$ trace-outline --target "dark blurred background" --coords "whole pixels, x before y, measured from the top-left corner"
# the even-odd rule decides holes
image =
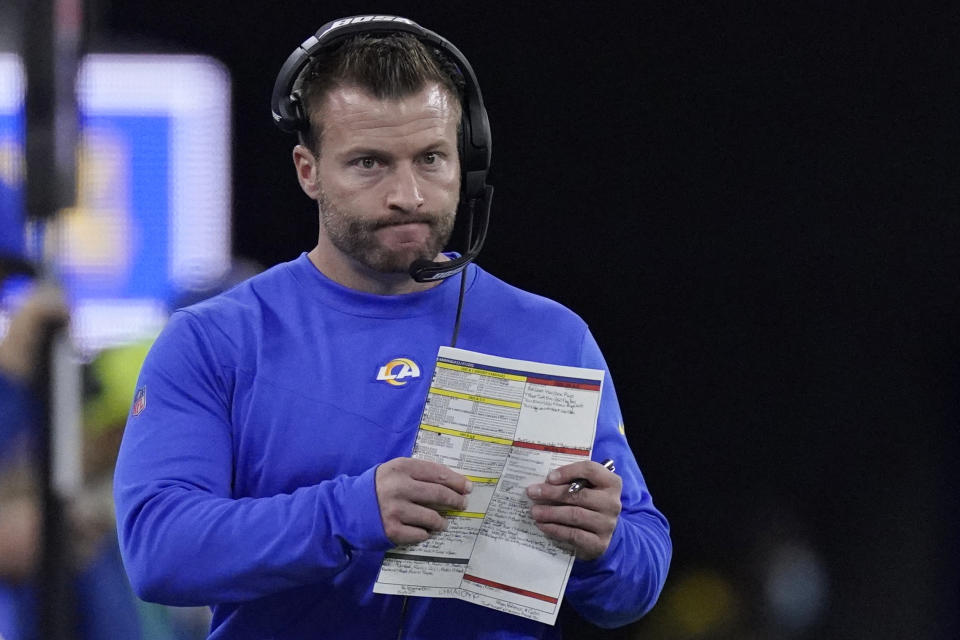
[[[233,155],[234,254],[267,266],[293,258],[316,243],[316,209],[296,185],[289,152],[294,141],[273,128],[268,103],[276,72],[291,50],[326,20],[379,11],[407,16],[448,37],[468,56],[480,80],[493,129],[493,223],[480,265],[511,283],[561,301],[587,319],[607,357],[621,401],[628,435],[654,496],[673,527],[674,563],[661,603],[647,619],[604,638],[957,638],[956,483],[960,298],[959,9],[953,4],[919,11],[907,3],[696,3],[384,1],[376,2],[101,0],[87,4],[91,51],[202,52],[223,61],[233,78],[233,146],[208,152]],[[602,636],[567,611],[570,638]]]

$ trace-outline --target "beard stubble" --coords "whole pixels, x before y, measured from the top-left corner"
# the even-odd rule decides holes
[[[320,223],[330,241],[338,250],[370,269],[382,273],[406,273],[415,260],[434,260],[448,242],[453,230],[455,218],[455,208],[448,212],[398,213],[387,218],[370,220],[335,205],[325,192],[321,191],[319,201]],[[418,247],[396,249],[385,246],[377,237],[377,230],[391,226],[411,223],[423,223],[429,226],[429,234],[425,242]]]

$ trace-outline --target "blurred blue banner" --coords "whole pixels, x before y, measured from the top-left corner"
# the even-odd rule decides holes
[[[230,158],[229,77],[222,65],[207,57],[177,55],[91,55],[83,62],[77,83],[82,135],[77,153],[77,203],[61,212],[45,232],[44,252],[66,290],[73,309],[73,328],[77,346],[85,352],[155,334],[166,319],[171,301],[191,291],[208,287],[226,273],[230,264]],[[23,70],[19,59],[11,54],[0,54],[0,252],[24,256],[25,235],[23,143],[24,137]]]

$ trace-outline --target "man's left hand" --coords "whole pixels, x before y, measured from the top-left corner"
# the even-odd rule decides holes
[[[609,545],[621,510],[621,496],[622,481],[619,476],[593,461],[581,461],[561,467],[550,472],[545,483],[530,485],[527,489],[527,495],[535,502],[530,512],[538,528],[550,538],[569,546],[574,550],[578,559],[588,561],[596,559],[604,553]],[[574,493],[569,492],[570,483],[577,479],[585,479],[584,489]]]

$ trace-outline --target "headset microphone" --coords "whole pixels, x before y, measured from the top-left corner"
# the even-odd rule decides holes
[[[462,271],[476,258],[483,246],[489,225],[490,208],[493,190],[493,186],[485,185],[483,197],[468,202],[468,221],[467,249],[461,257],[442,262],[436,262],[419,259],[410,266],[409,272],[412,278],[418,282],[428,282],[444,279],[452,276]],[[478,227],[475,239],[471,242],[474,226],[475,218],[478,218]],[[475,216],[475,207],[479,207],[479,216]]]

